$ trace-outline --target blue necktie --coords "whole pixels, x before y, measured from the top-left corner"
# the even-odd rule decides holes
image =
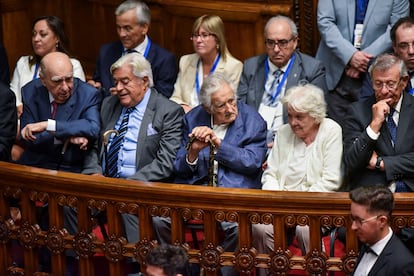
[[[273,101],[273,92],[274,94],[279,83],[279,79],[280,77],[283,73],[283,71],[279,69],[278,69],[273,72],[274,79],[269,90],[266,94],[266,97],[264,103],[267,106],[271,106],[273,107],[277,106],[278,102],[276,98]]]
[[[106,176],[118,178],[119,177],[118,172],[118,160],[119,152],[123,142],[126,133],[128,128],[129,114],[132,112],[133,108],[128,108],[123,116],[121,124],[118,130],[118,135],[114,137],[109,148],[108,153],[106,159],[106,165],[108,169],[108,175]]]
[[[390,112],[388,115],[387,124],[390,134],[392,141],[393,146],[394,146],[396,139],[397,131],[397,127],[393,118],[393,113],[394,115],[395,109],[391,107]]]

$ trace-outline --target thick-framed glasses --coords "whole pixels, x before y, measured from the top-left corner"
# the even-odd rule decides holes
[[[201,40],[205,41],[206,40],[211,36],[216,36],[212,33],[201,33],[199,34],[195,33],[191,35],[190,40],[196,41],[200,36]]]
[[[411,47],[413,47],[414,49],[414,41],[410,42],[402,42],[397,44],[397,46],[400,50],[405,51],[409,49]]]
[[[400,84],[401,78],[397,81],[389,81],[385,82],[375,81],[373,83],[373,87],[375,91],[381,90],[384,86],[389,90],[395,90],[398,86]]]
[[[285,39],[275,40],[267,39],[265,40],[265,44],[268,49],[274,49],[275,45],[277,45],[280,49],[284,49],[287,48],[290,42],[296,38],[294,37],[293,37],[289,39]]]
[[[377,216],[373,216],[365,219],[358,218],[354,218],[356,217],[351,216],[351,220],[359,227],[360,227],[365,223],[372,221],[379,218],[382,215],[375,215]]]

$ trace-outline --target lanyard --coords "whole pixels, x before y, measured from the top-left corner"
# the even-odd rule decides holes
[[[282,79],[279,83],[277,87],[275,92],[272,94],[271,95],[272,91],[271,90],[269,94],[271,97],[273,102],[281,92],[281,91],[293,64],[295,60],[295,54],[293,54],[286,70],[283,75]],[[269,72],[269,59],[267,59],[265,65],[265,71],[266,77],[265,86],[266,84]]]
[[[148,36],[148,41],[147,45],[143,54],[144,57],[147,58],[149,50],[151,46],[152,42],[150,38]],[[125,54],[126,50],[124,47],[123,51],[123,55]]]
[[[200,59],[199,58],[197,63],[196,70],[196,88],[197,94],[199,94],[200,88],[199,76],[198,72],[200,63]],[[214,72],[220,60],[221,54],[219,53],[216,58],[211,69],[209,73],[209,75]]]
[[[35,69],[33,77],[33,81],[35,79],[37,79],[37,76],[39,68],[39,63],[36,63],[35,65]]]

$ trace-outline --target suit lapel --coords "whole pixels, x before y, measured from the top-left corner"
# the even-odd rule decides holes
[[[401,111],[399,115],[399,119],[398,123],[397,134],[395,145],[394,147],[396,152],[400,152],[402,144],[402,142],[399,142],[404,140],[405,133],[409,132],[409,124],[410,120],[406,120],[405,118],[411,118],[413,115],[411,110],[414,108],[413,105],[412,96],[407,93],[403,90],[402,94],[403,97],[401,107]]]
[[[262,100],[266,79],[267,79],[265,67],[265,63],[268,58],[267,54],[259,57],[257,68],[257,72],[255,72],[257,79],[254,83],[255,83],[256,88],[255,86],[254,92],[255,90],[255,95],[256,109],[258,109]]]
[[[152,123],[155,112],[156,102],[157,98],[157,94],[151,89],[152,90],[148,93],[151,93],[145,112],[142,120],[141,123],[138,136],[138,140],[136,154],[136,163],[137,171],[140,167],[140,160],[144,149],[146,145],[147,131],[148,125]]]
[[[37,103],[39,107],[38,109],[40,113],[39,116],[39,121],[47,120],[47,119],[51,118],[51,108],[48,90],[39,82],[39,87],[38,85],[37,89],[38,96],[34,98]]]
[[[347,12],[348,24],[348,37],[352,39],[353,37],[353,35],[355,24],[356,1],[345,1],[347,8],[346,7]]]

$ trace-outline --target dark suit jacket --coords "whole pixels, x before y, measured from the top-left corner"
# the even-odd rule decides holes
[[[266,78],[265,63],[268,57],[266,53],[262,55],[256,56],[248,59],[244,62],[242,75],[241,76],[237,92],[239,100],[253,107],[258,111],[263,96]],[[296,57],[286,81],[286,90],[293,86],[298,85],[302,80],[313,84],[321,88],[326,93],[327,91],[325,77],[325,69],[321,62],[313,58],[298,51],[295,52]],[[287,113],[284,111],[284,120],[287,124]]]
[[[10,76],[9,65],[7,56],[6,51],[3,45],[1,43],[0,46],[0,82],[2,82],[8,86],[10,83]]]
[[[414,256],[400,240],[393,234],[392,237],[385,247],[375,263],[369,272],[368,276],[388,276],[393,275],[410,276],[414,275]],[[362,249],[359,255],[357,261],[354,271],[358,265],[364,253]],[[354,276],[354,273],[350,274]]]
[[[25,151],[17,163],[51,169],[57,169],[57,164],[61,162],[61,169],[67,171],[80,172],[82,167],[84,157],[86,153],[84,150],[80,150],[78,145],[69,145],[64,155],[63,161],[61,154],[62,144],[67,139],[73,136],[81,136],[89,138],[88,149],[91,148],[99,134],[100,125],[99,118],[99,107],[101,102],[101,98],[97,89],[75,77],[71,96],[65,103],[58,106],[56,117],[56,133],[46,131],[36,134],[36,140],[32,142],[20,139],[25,148]],[[40,78],[30,82],[22,88],[23,113],[20,119],[20,126],[22,130],[27,124],[45,121],[51,118],[51,107],[48,90],[42,84]],[[56,144],[55,139],[61,140],[61,144]]]
[[[176,60],[173,54],[162,48],[153,42],[148,52],[147,59],[151,64],[152,71],[153,75],[154,87],[157,91],[169,98],[172,94],[178,71]],[[110,95],[109,89],[113,86],[113,79],[110,70],[111,65],[121,57],[124,49],[121,41],[116,41],[118,42],[109,43],[102,46],[100,50],[93,78],[96,81],[101,82],[107,96]]]
[[[11,151],[13,144],[15,140],[17,129],[17,120],[16,101],[15,94],[10,90],[9,86],[4,84],[0,82],[0,139],[0,161],[9,161],[11,156]]]
[[[144,181],[168,181],[171,177],[173,170],[173,162],[182,138],[182,123],[183,109],[177,104],[167,99],[153,88],[145,113],[141,123],[139,133],[136,154],[136,173],[128,178]],[[102,125],[101,134],[98,143],[96,143],[94,149],[86,158],[83,172],[84,174],[103,173],[101,163],[104,153],[102,142],[103,133],[113,129],[122,112],[122,107],[117,96],[112,96],[106,98],[103,102],[101,110],[101,119]]]
[[[252,188],[261,189],[262,164],[265,158],[266,150],[266,138],[267,128],[266,124],[259,114],[251,107],[238,101],[238,115],[235,121],[229,125],[225,136],[215,156],[215,160],[219,162],[218,177],[217,175],[219,187],[242,188]],[[209,158],[209,147],[202,149],[199,154],[197,165],[193,166],[189,165],[186,161],[186,157],[187,151],[185,147],[188,141],[188,134],[197,126],[207,126],[211,127],[211,117],[200,104],[184,116],[184,138],[174,164],[174,170],[176,174],[176,183],[197,184],[201,182],[208,176]]]
[[[351,178],[352,187],[356,187],[363,185],[382,184],[388,186],[391,181],[396,180],[403,180],[414,192],[414,104],[414,98],[404,91],[399,119],[396,142],[393,148],[390,135],[385,120],[380,130],[380,135],[377,141],[371,139],[365,130],[372,120],[372,112],[371,107],[376,102],[375,95],[364,100],[353,103],[350,107],[345,121],[344,130],[344,163]],[[374,150],[378,155],[383,157],[385,169],[385,171],[370,170],[366,168]]]

